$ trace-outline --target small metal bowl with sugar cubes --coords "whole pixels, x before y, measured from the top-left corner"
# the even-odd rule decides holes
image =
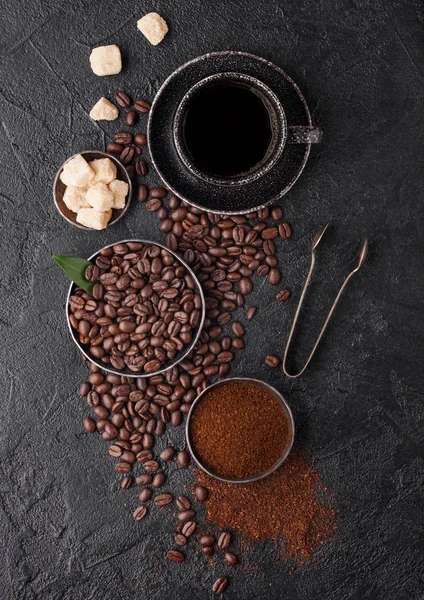
[[[53,195],[56,207],[65,220],[78,228],[88,230],[103,230],[119,221],[128,209],[132,195],[132,187],[131,180],[123,164],[113,156],[105,152],[89,150],[81,152],[67,159],[59,169],[54,180]]]

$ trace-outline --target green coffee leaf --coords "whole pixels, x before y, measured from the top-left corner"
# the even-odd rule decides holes
[[[88,266],[93,263],[82,258],[70,256],[52,256],[53,260],[61,267],[72,281],[86,292],[92,295],[93,289],[95,282],[88,281],[85,276],[85,271]]]

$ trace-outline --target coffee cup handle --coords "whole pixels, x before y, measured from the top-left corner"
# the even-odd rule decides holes
[[[322,130],[317,127],[311,126],[288,126],[288,143],[295,144],[311,144],[320,143],[322,138]]]

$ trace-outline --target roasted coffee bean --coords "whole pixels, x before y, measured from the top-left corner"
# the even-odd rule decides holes
[[[167,447],[161,451],[160,455],[159,455],[161,460],[165,461],[169,461],[173,459],[175,455],[175,449],[171,447]]]
[[[185,451],[179,451],[177,455],[177,461],[180,466],[184,468],[189,466],[190,462],[190,456],[187,451],[183,450]]]
[[[153,494],[152,490],[148,488],[142,488],[138,496],[140,502],[146,502],[150,500]]]
[[[123,449],[120,447],[116,445],[111,445],[109,448],[108,453],[109,451],[110,456],[117,458],[121,457],[121,456],[123,453]]]
[[[157,188],[151,188],[150,191],[150,196],[153,198],[157,198],[162,199],[167,195],[167,191],[165,188],[159,187],[155,187]]]
[[[196,486],[194,490],[194,494],[196,498],[199,502],[204,502],[208,499],[209,493],[207,488],[203,486]]]
[[[191,504],[189,500],[184,496],[179,496],[176,501],[177,509],[178,507],[179,511],[187,510],[190,508]]]
[[[226,552],[224,556],[224,561],[233,566],[239,563],[237,555],[233,552],[229,551],[231,552]]]
[[[146,176],[148,170],[147,165],[147,164],[144,159],[138,159],[135,164],[135,168],[137,175],[142,176],[142,177]]]
[[[178,519],[180,522],[184,522],[191,521],[193,520],[196,514],[194,510],[190,509],[186,510],[185,510],[178,513]]]
[[[125,462],[120,462],[115,465],[115,470],[120,473],[127,473],[131,471],[131,466],[129,463]]]
[[[132,127],[135,125],[137,118],[137,114],[135,110],[132,110],[128,111],[125,117],[125,121],[128,126]]]
[[[287,300],[290,296],[290,291],[287,289],[282,289],[277,293],[276,298],[278,301],[283,302]]]
[[[130,476],[125,476],[121,481],[121,489],[128,489],[131,487],[133,480],[134,479]]]
[[[158,198],[151,198],[146,204],[146,208],[151,212],[153,212],[157,210],[161,207],[161,200]]]
[[[113,154],[121,154],[122,150],[123,152],[124,146],[121,144],[113,142],[107,144],[106,149],[107,152]]]
[[[97,281],[100,275],[100,270],[98,266],[94,264],[90,264],[85,270],[85,277],[88,281],[92,282]]]
[[[157,461],[153,460],[149,460],[144,463],[144,467],[147,472],[152,473],[158,470],[159,469],[159,465]]]
[[[162,486],[165,482],[166,481],[166,477],[164,473],[158,473],[156,474],[155,474],[152,481],[152,485],[154,488],[158,488]]]
[[[167,558],[173,562],[178,563],[183,562],[185,557],[183,553],[177,550],[169,550],[167,553]]]
[[[124,92],[118,91],[115,96],[115,99],[118,104],[123,108],[130,106],[131,102],[131,100],[129,96]]]
[[[213,547],[211,546],[203,546],[202,549],[202,553],[206,556],[210,557],[214,555],[215,553],[215,551]]]
[[[219,535],[217,544],[220,549],[224,549],[226,548],[230,545],[231,541],[231,534],[227,532],[223,532]]]
[[[274,239],[278,236],[279,232],[277,227],[268,227],[262,231],[262,239],[266,240],[270,240]]]
[[[83,421],[83,425],[85,430],[90,433],[94,432],[96,429],[96,425],[95,421],[91,418],[90,417],[86,417]]]
[[[157,495],[154,499],[154,503],[158,506],[164,506],[172,503],[173,498],[171,494],[167,493]]]
[[[126,132],[119,132],[114,135],[114,139],[117,144],[124,144],[122,145],[130,144],[132,140],[132,136],[130,133]]]
[[[139,202],[145,202],[147,199],[149,190],[147,186],[148,185],[142,184],[138,186],[137,193],[137,198]]]
[[[232,323],[231,328],[232,332],[238,337],[240,337],[244,336],[245,332],[245,330],[243,326],[240,322],[236,321]]]
[[[276,267],[274,267],[270,269],[268,276],[268,280],[271,285],[276,285],[280,283],[281,277],[280,270]]]
[[[135,145],[136,144],[140,146],[144,146],[147,145],[147,138],[146,134],[136,134],[134,138]]]
[[[180,533],[181,534],[177,534],[174,539],[176,544],[180,546],[182,546],[186,545],[187,541],[187,540],[186,536]]]
[[[142,113],[146,113],[150,111],[150,103],[146,102],[148,101],[140,100],[138,100],[134,102],[134,107],[137,111]]]
[[[267,355],[265,359],[266,364],[270,367],[273,368],[277,368],[280,362],[280,361],[278,357],[274,355]]]
[[[133,160],[135,152],[133,147],[131,146],[127,146],[122,152],[120,156],[120,160],[124,165],[128,165]]]
[[[252,283],[250,279],[246,277],[243,277],[239,282],[238,284],[239,290],[242,295],[249,295],[251,292],[253,287]]]
[[[138,521],[142,519],[146,516],[147,512],[147,508],[144,506],[138,506],[133,513],[133,516],[134,520]]]
[[[281,238],[285,240],[289,239],[291,236],[291,230],[290,226],[287,222],[283,222],[278,225],[278,231]]]
[[[220,594],[224,592],[228,585],[228,580],[226,577],[222,576],[215,581],[212,587],[212,591],[216,594]]]
[[[191,536],[194,532],[195,531],[197,526],[195,522],[193,521],[188,521],[183,525],[182,530],[182,534],[186,536],[187,538]]]
[[[234,356],[232,352],[228,351],[224,351],[219,354],[217,358],[220,363],[227,363],[232,361]]]
[[[153,480],[153,476],[151,474],[145,473],[141,474],[136,477],[135,481],[137,486],[149,485],[151,484]]]
[[[199,539],[200,544],[203,546],[213,546],[215,543],[215,536],[214,536],[210,534],[203,534]]]
[[[246,315],[247,320],[251,320],[255,314],[257,310],[257,308],[256,306],[252,306],[247,310]]]

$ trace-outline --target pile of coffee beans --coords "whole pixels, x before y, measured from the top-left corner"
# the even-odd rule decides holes
[[[126,368],[135,373],[154,373],[176,359],[179,355],[193,340],[202,317],[202,300],[194,280],[185,267],[167,250],[156,245],[131,241],[104,248],[96,258],[93,265],[87,267],[85,275],[89,281],[96,281],[92,297],[78,286],[69,298],[70,322],[73,328],[78,331],[80,343],[88,345],[90,355],[117,370]]]
[[[192,502],[203,502],[208,498],[209,491],[201,485],[194,488],[192,501],[186,496],[175,497],[170,491],[165,493],[160,490],[166,481],[166,466],[173,460],[180,469],[190,465],[190,456],[185,450],[168,447],[155,455],[155,441],[170,427],[180,426],[196,396],[208,386],[210,377],[227,377],[236,351],[244,348],[245,327],[239,318],[234,320],[234,313],[243,311],[247,325],[257,312],[257,306],[246,306],[256,276],[276,286],[282,281],[274,243],[291,237],[291,226],[284,221],[281,207],[264,208],[246,215],[228,216],[209,214],[185,203],[162,187],[150,188],[143,182],[137,189],[137,199],[160,220],[159,230],[166,235],[166,246],[179,254],[194,271],[202,286],[206,302],[206,320],[195,349],[181,362],[162,374],[147,378],[134,379],[123,376],[102,373],[96,365],[90,364],[91,373],[87,381],[81,384],[81,394],[85,396],[97,419],[86,417],[83,425],[88,432],[99,431],[103,439],[112,442],[108,452],[117,460],[115,470],[122,475],[121,486],[125,490],[136,484],[139,503],[133,514],[135,520],[143,519],[148,513],[149,502],[160,507],[176,507],[178,511],[173,543],[167,554],[168,559],[176,564],[185,561],[184,548],[192,538],[197,538],[202,554],[208,559],[217,549],[225,551],[222,561],[233,567],[240,561],[235,553],[227,550],[232,538],[229,532],[223,531],[216,534],[198,532],[197,515]],[[114,141],[106,147],[108,152],[119,154],[131,176],[144,177],[148,168],[146,162],[139,157],[147,141],[145,133],[117,132]],[[229,579],[222,575],[213,584],[212,591],[218,595],[228,587]],[[277,300],[286,301],[290,294],[285,288],[277,293]],[[120,106],[130,107],[130,98]],[[133,469],[142,470],[133,476]]]

